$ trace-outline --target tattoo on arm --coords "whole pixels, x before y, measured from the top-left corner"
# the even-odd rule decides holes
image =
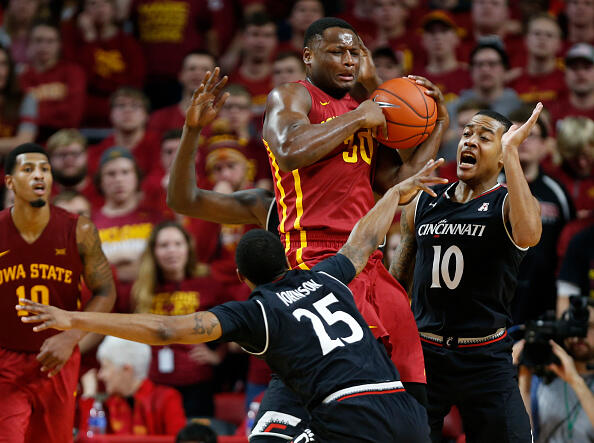
[[[94,295],[106,296],[112,293],[115,295],[115,289],[112,272],[109,264],[101,248],[101,243],[97,229],[93,223],[88,220],[79,220],[77,236],[79,252],[83,263],[83,271],[85,282]]]
[[[196,334],[201,335],[211,335],[216,327],[219,323],[213,315],[207,315],[203,312],[198,312],[194,314],[194,325],[193,330]]]
[[[414,232],[409,225],[406,212],[412,208],[408,208],[403,209],[401,217],[401,232],[402,234],[401,241],[395,252],[393,260],[390,267],[390,272],[403,286],[409,293],[412,288],[413,274],[416,256],[417,245]]]

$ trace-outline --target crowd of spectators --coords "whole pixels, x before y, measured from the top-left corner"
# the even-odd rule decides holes
[[[520,159],[532,191],[542,205],[543,237],[524,262],[513,313],[516,323],[528,322],[558,305],[561,312],[567,305],[564,281],[557,287],[556,276],[573,235],[594,224],[594,0],[507,1],[503,0],[207,0],[1,0],[0,9],[0,157],[22,142],[36,141],[46,147],[53,168],[55,204],[93,218],[118,285],[117,312],[149,312],[173,315],[201,310],[228,300],[244,300],[250,291],[235,278],[234,250],[240,237],[250,226],[220,225],[177,215],[165,205],[169,170],[180,139],[187,105],[205,73],[218,65],[229,76],[228,99],[214,124],[202,133],[197,165],[198,186],[227,193],[252,187],[273,189],[273,181],[261,135],[266,96],[277,85],[306,78],[301,53],[304,32],[313,21],[328,14],[349,20],[371,52],[381,80],[409,74],[423,75],[443,89],[451,116],[451,125],[439,155],[449,160],[439,174],[455,180],[455,156],[461,128],[475,112],[486,107],[507,115],[515,122],[526,121],[531,104],[541,100],[546,108],[532,133],[520,149]],[[142,384],[138,392],[148,391],[153,382],[177,389],[188,417],[213,415],[213,394],[220,389],[249,391],[248,402],[265,388],[270,375],[266,367],[232,347],[182,346],[152,348],[149,366],[135,372]],[[594,293],[594,264],[590,261],[589,276],[578,289],[590,296]],[[10,206],[11,194],[0,188],[0,206]],[[392,253],[400,236],[395,224],[388,248]],[[104,360],[109,361],[105,344],[100,373],[109,388]],[[88,353],[94,354],[97,346],[89,346]]]

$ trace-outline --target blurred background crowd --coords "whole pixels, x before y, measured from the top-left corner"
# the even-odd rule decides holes
[[[304,32],[313,21],[324,16],[339,16],[353,25],[370,52],[382,80],[409,74],[423,75],[443,89],[452,121],[439,155],[449,160],[439,174],[455,180],[457,143],[463,126],[476,111],[489,107],[520,123],[526,120],[534,103],[542,100],[546,110],[520,150],[520,159],[532,191],[541,203],[543,233],[541,242],[525,258],[514,304],[513,318],[519,325],[557,307],[558,297],[578,292],[594,297],[594,258],[589,261],[589,279],[557,281],[561,266],[574,267],[581,248],[569,246],[573,236],[594,224],[594,0],[295,0],[1,0],[0,13],[0,157],[22,142],[37,141],[47,149],[54,173],[54,204],[91,217],[99,231],[105,254],[112,265],[118,288],[117,312],[146,312],[175,315],[203,310],[226,301],[247,299],[250,290],[236,279],[233,249],[248,226],[214,224],[177,215],[165,205],[169,170],[181,136],[185,111],[204,74],[218,65],[229,76],[228,99],[214,124],[202,133],[197,164],[198,186],[227,193],[252,187],[274,189],[267,156],[260,134],[267,93],[282,83],[305,79],[305,68],[301,59]],[[244,416],[252,400],[264,391],[270,376],[267,366],[230,345],[178,345],[137,351],[136,365],[122,365],[144,380],[174,388],[180,394],[185,417],[215,416],[214,398],[222,392],[242,393],[240,415]],[[83,355],[82,400],[92,398],[101,390],[129,397],[147,388],[117,375],[118,387],[114,389],[113,370],[97,363],[96,354],[101,337],[89,336],[80,344]],[[400,239],[396,222],[386,245],[386,264]],[[119,351],[111,345],[98,354],[112,363]],[[0,206],[9,207],[13,197],[2,187]],[[125,409],[126,402],[113,408]]]

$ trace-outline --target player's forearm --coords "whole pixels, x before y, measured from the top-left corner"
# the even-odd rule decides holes
[[[578,376],[570,384],[576,395],[584,411],[587,415],[589,419],[592,427],[594,424],[594,395],[582,377]]]
[[[397,185],[389,190],[363,218],[361,218],[352,231],[347,242],[340,252],[348,257],[355,267],[357,274],[362,271],[366,264],[369,257],[377,248],[382,241],[390,227],[394,218],[400,199],[400,192]]]
[[[414,215],[415,205],[416,201],[414,200],[408,206],[403,209],[401,216],[401,240],[394,254],[392,262],[390,266],[389,272],[398,280],[408,293],[411,293],[417,246],[414,229],[413,222],[410,215]]]
[[[302,124],[293,128],[289,127],[282,133],[278,137],[274,144],[274,151],[279,167],[285,171],[289,171],[311,165],[324,157],[334,150],[337,146],[341,145],[358,130],[362,128],[365,120],[362,111],[357,109],[320,124]]]
[[[169,316],[149,314],[118,314],[106,313],[72,312],[67,313],[70,323],[70,328],[84,331],[116,336],[125,339],[153,345],[162,345],[174,343],[196,344],[218,339],[221,335],[221,327],[215,315],[206,311],[180,316]]]
[[[532,194],[521,167],[519,160],[517,149],[508,149],[503,151],[503,160],[508,190],[509,208],[508,215],[512,228],[513,238],[516,244],[521,247],[528,247],[536,245],[539,242],[542,230],[542,225],[540,213],[540,206]]]
[[[113,284],[113,280],[111,280],[105,286],[94,292],[94,295],[84,308],[84,312],[90,312],[107,313],[111,311],[115,302],[116,296],[115,287]],[[78,343],[89,333],[78,329],[74,329],[65,332],[65,334],[71,336]]]
[[[183,213],[184,209],[191,205],[195,197],[197,185],[197,181],[195,168],[196,160],[196,156],[201,128],[191,128],[184,126],[179,148],[176,153],[174,160],[171,167],[167,193],[167,205],[176,212]]]

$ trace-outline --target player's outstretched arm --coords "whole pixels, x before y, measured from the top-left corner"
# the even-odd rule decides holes
[[[397,208],[400,202],[407,202],[414,198],[419,189],[432,195],[437,196],[429,186],[444,183],[448,180],[429,175],[443,163],[443,158],[436,161],[430,160],[418,173],[390,189],[363,218],[361,218],[352,231],[347,242],[339,252],[349,258],[355,267],[357,274],[363,270],[367,263],[369,257],[382,241],[392,223]]]
[[[515,243],[522,248],[533,246],[539,242],[542,230],[542,225],[540,213],[540,206],[536,198],[532,195],[519,161],[518,148],[530,133],[543,107],[541,103],[538,103],[528,121],[521,126],[513,125],[502,137],[502,155],[508,190],[508,195],[504,208],[505,220],[510,222],[512,229],[512,236]]]
[[[268,96],[266,107],[266,115],[263,128],[263,136],[268,147],[274,155],[280,169],[284,171],[289,171],[310,165],[323,158],[359,129],[385,127],[385,118],[379,106],[368,99],[362,103],[354,110],[341,115],[321,124],[311,124],[308,118],[308,114],[311,108],[311,98],[306,88],[298,83],[288,83],[274,89]]]
[[[215,315],[207,311],[178,316],[169,316],[149,314],[122,314],[91,312],[66,311],[55,307],[41,304],[25,299],[21,299],[16,307],[17,310],[27,310],[31,315],[20,318],[23,323],[42,323],[32,328],[36,333],[48,329],[66,330],[77,329],[84,331],[116,336],[121,338],[153,345],[162,345],[174,343],[194,344],[217,340],[222,334],[219,321]]]
[[[449,126],[449,116],[443,95],[439,88],[424,77],[409,75],[408,78],[427,88],[426,94],[436,100],[437,106],[437,118],[434,130],[424,142],[413,150],[402,150],[396,153],[393,149],[381,146],[378,152],[377,168],[375,173],[373,186],[375,191],[381,195],[396,184],[414,175],[424,167],[428,160],[435,159],[443,138]],[[399,154],[402,162],[395,157]]]
[[[401,218],[400,222],[401,226],[401,240],[394,254],[392,262],[389,271],[401,284],[406,290],[410,294],[412,287],[414,269],[416,258],[417,246],[415,234],[414,217],[417,202],[420,194],[402,210]]]
[[[198,188],[195,169],[197,149],[201,130],[215,118],[225,101],[228,95],[221,92],[227,81],[227,77],[219,78],[219,67],[213,73],[207,72],[199,88],[194,92],[190,106],[188,107],[180,145],[171,168],[167,199],[167,203],[175,212],[217,223],[252,224],[265,225],[268,208],[274,197],[272,193],[265,190],[253,189],[226,194]]]

